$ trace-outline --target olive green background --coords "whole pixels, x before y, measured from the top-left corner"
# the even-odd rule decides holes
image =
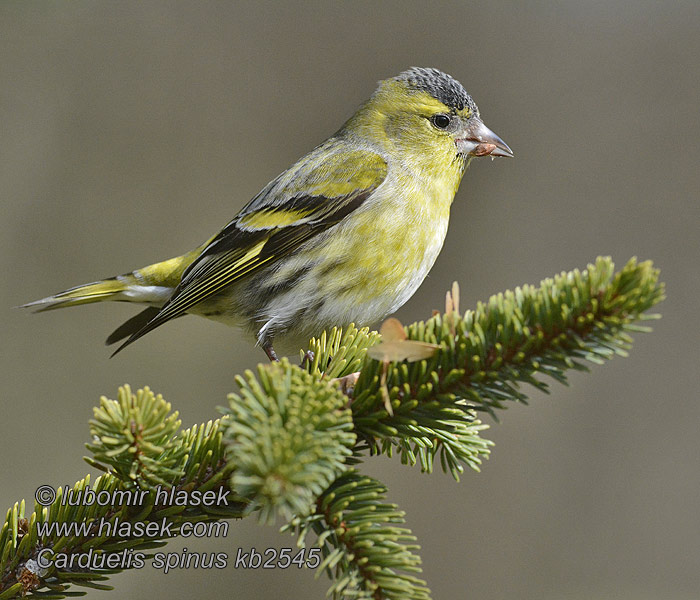
[[[696,0],[674,2],[569,0],[562,2],[363,2],[331,3],[1,2],[0,9],[0,330],[1,337],[0,508],[33,495],[37,484],[71,484],[90,470],[82,461],[92,409],[101,394],[114,397],[118,384],[149,385],[173,403],[187,425],[211,419],[234,386],[232,377],[265,358],[240,332],[193,316],[167,324],[110,361],[103,340],[135,307],[104,304],[36,315],[11,308],[70,286],[119,273],[187,251],[224,225],[263,185],[340,126],[381,80],[413,65],[439,67],[459,79],[478,102],[486,124],[512,145],[515,159],[474,160],[456,199],[446,245],[428,280],[397,316],[405,322],[429,316],[453,280],[460,281],[464,308],[496,292],[586,264],[600,254],[611,255],[620,266],[632,255],[656,261],[669,290],[653,334],[637,336],[631,356],[571,377],[571,388],[553,384],[551,397],[534,392],[530,406],[512,406],[488,433],[497,443],[481,474],[467,472],[459,484],[439,471],[430,476],[386,458],[368,459],[365,470],[385,481],[423,547],[424,573],[436,598],[545,599],[691,599],[700,589],[700,465],[698,347],[699,102],[700,6]],[[160,573],[150,567],[113,577],[114,593],[91,592],[88,597],[322,599],[329,582],[308,572],[234,570],[232,557],[227,570]],[[250,519],[233,524],[226,540],[178,540],[167,548],[203,552],[293,546],[293,540]]]

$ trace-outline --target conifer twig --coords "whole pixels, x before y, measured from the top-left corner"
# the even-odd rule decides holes
[[[336,328],[310,341],[311,358],[300,367],[285,362],[261,366],[236,379],[239,394],[232,394],[221,419],[180,431],[181,423],[169,404],[146,388],[133,394],[127,385],[120,389],[117,400],[102,398],[90,424],[89,463],[105,472],[94,481],[88,476],[70,488],[38,487],[34,512],[28,514],[24,501],[9,509],[0,534],[0,600],[20,597],[59,598],[83,594],[72,586],[112,589],[104,583],[108,576],[132,566],[135,555],[150,559],[148,551],[162,546],[185,525],[256,514],[264,522],[286,519],[285,530],[296,534],[299,547],[314,545],[324,554],[319,570],[330,574],[332,598],[427,600],[430,596],[424,582],[414,576],[421,571],[415,541],[396,506],[385,502],[385,486],[357,471],[366,453],[398,453],[402,461],[431,472],[438,456],[443,470],[458,478],[466,465],[477,471],[491,449],[476,414],[505,408],[510,401],[527,402],[521,383],[548,392],[545,376],[566,384],[567,370],[587,370],[585,362],[597,364],[628,351],[631,333],[649,330],[639,323],[657,317],[646,312],[665,297],[652,263],[631,260],[616,274],[609,258],[599,258],[595,264],[496,296],[460,315],[458,287],[449,294],[445,312],[402,329],[395,324],[381,336],[366,329]],[[359,371],[350,401],[333,381]],[[70,560],[84,556],[97,557],[87,568]],[[104,503],[83,501],[88,493],[110,499]],[[201,499],[211,494],[226,501],[205,504]],[[136,525],[162,525],[148,534]],[[54,561],[44,565],[40,559],[47,551]],[[129,502],[130,494],[139,495],[139,502]],[[114,534],[120,522],[126,533]],[[65,527],[71,524],[84,525],[79,530]],[[77,495],[83,502],[65,501]],[[107,557],[124,558],[111,564]]]

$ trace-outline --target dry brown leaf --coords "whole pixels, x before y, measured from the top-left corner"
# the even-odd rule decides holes
[[[405,340],[407,336],[403,326],[397,318],[391,317],[383,322],[380,328],[380,333],[382,336],[382,341],[396,341]]]
[[[368,355],[373,359],[385,362],[397,362],[405,360],[411,362],[429,358],[434,355],[439,346],[434,344],[412,340],[407,340],[405,331],[399,320],[395,318],[389,318],[382,324],[380,331],[383,342],[368,349]]]

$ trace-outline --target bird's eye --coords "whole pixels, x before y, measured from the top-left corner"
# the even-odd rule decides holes
[[[444,130],[450,126],[451,120],[449,116],[444,114],[437,114],[432,117],[431,120],[432,123],[436,128]]]

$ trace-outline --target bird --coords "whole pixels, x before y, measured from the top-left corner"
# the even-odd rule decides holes
[[[38,312],[103,301],[131,302],[148,306],[116,329],[106,340],[107,346],[122,341],[112,356],[166,322],[190,313],[246,329],[272,362],[279,359],[275,344],[299,349],[310,337],[335,326],[370,326],[396,311],[416,292],[435,262],[446,238],[451,205],[467,167],[475,156],[513,157],[510,147],[484,124],[476,103],[457,79],[435,68],[412,67],[393,77],[385,79],[339,130],[266,185],[218,233],[190,252],[114,277],[78,286],[22,306]]]

